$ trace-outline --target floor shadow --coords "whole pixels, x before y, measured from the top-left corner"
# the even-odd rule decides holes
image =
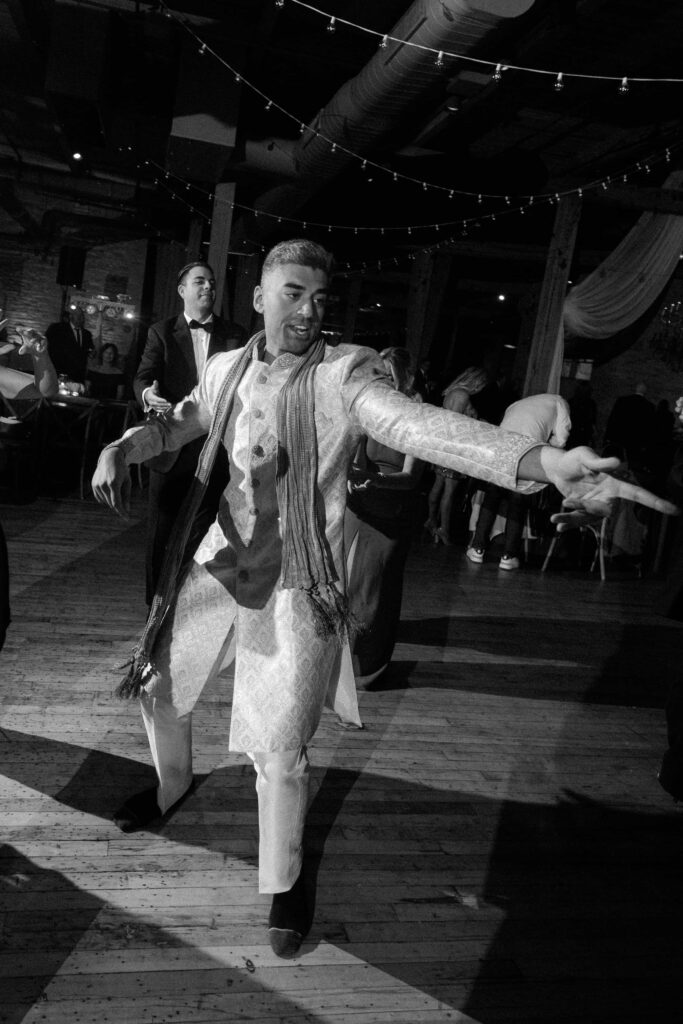
[[[495,695],[644,707],[663,707],[669,684],[667,674],[653,670],[653,651],[659,665],[678,663],[683,628],[677,623],[654,624],[599,622],[589,620],[553,621],[551,625],[544,619],[507,617],[475,618],[442,617],[400,622],[398,642],[446,649],[445,661],[419,660],[394,661],[369,689],[378,691],[409,688],[444,688]],[[457,657],[447,661],[447,650],[453,649]]]
[[[647,1006],[683,1012],[680,992],[671,983],[683,952],[678,926],[683,897],[683,817],[674,813],[623,811],[565,793],[556,805],[483,799],[459,792],[448,793],[367,770],[317,769],[320,784],[309,812],[306,835],[308,882],[316,909],[312,932],[302,950],[302,961],[323,940],[444,1007],[467,1012],[478,1021],[630,1021]],[[62,879],[40,869],[11,848],[2,857],[7,891],[27,891],[26,908],[49,966],[37,976],[4,981],[4,1024],[18,1024],[107,904]],[[79,811],[103,815],[133,786],[148,780],[148,768],[132,761],[37,737],[25,737],[32,757],[6,758],[8,747],[20,748],[22,735],[4,730],[5,773]],[[219,768],[170,820],[154,832],[162,839],[235,855],[230,813],[251,810],[256,834],[256,805],[251,768],[241,765]],[[195,999],[204,981],[215,984],[215,966],[207,956],[205,966],[213,969],[188,981],[187,999]],[[224,971],[232,985],[259,987],[258,974]],[[150,944],[182,945],[152,923],[147,924]],[[285,1020],[296,1004],[270,992],[269,997]],[[25,919],[5,933],[5,948],[15,951],[12,934],[26,935]],[[45,786],[36,775],[36,765],[53,766],[55,782]],[[413,956],[415,942],[435,951],[424,959]],[[60,777],[78,757],[83,760],[65,783]],[[679,1017],[652,1014],[639,1019],[674,1022]],[[373,855],[356,853],[368,841],[375,843]],[[49,905],[43,905],[35,890],[51,892]],[[420,851],[406,858],[405,843]],[[255,868],[255,855],[241,857]],[[462,852],[469,839],[473,853]]]
[[[10,964],[5,957],[0,985],[0,1024],[21,1024],[34,1007],[41,1019],[55,1019],[72,1008],[76,1020],[93,999],[107,1006],[113,1015],[104,1019],[134,1021],[148,1002],[157,1020],[186,1019],[196,1015],[203,1000],[223,1014],[226,1021],[240,1019],[245,1006],[252,1008],[255,1019],[291,1020],[300,1018],[296,997],[278,993],[261,974],[260,965],[246,958],[241,968],[220,966],[210,955],[180,939],[173,929],[161,928],[142,914],[131,915],[78,888],[60,872],[41,867],[9,845],[0,846],[0,900],[15,911],[4,916],[0,949],[12,955]],[[82,953],[84,945],[96,955],[105,949],[101,971],[91,965],[89,973],[60,972],[76,948]],[[163,950],[165,963],[147,974],[134,960],[137,949]],[[183,985],[170,984],[168,971],[183,971]],[[87,932],[94,932],[92,945],[87,945]],[[113,970],[111,960],[119,961]],[[127,969],[120,964],[127,959]]]

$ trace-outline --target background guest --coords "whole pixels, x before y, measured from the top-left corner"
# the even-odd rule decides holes
[[[87,372],[87,380],[90,386],[89,393],[93,398],[123,400],[126,387],[126,378],[119,365],[119,354],[117,346],[111,342],[103,345],[96,354],[95,359],[91,362]]]
[[[493,525],[501,507],[505,506],[505,537],[504,550],[498,566],[504,570],[517,570],[520,564],[519,555],[529,498],[522,493],[509,491],[492,484],[485,484],[482,489],[483,497],[471,545],[466,552],[466,558],[475,563],[482,563]],[[571,427],[568,402],[556,394],[541,394],[522,399],[509,406],[501,422],[501,427],[542,441],[556,447],[565,448]]]
[[[453,507],[458,481],[462,479],[462,474],[444,467],[434,466],[435,479],[428,497],[429,515],[424,527],[430,532],[435,543],[452,544],[450,531]],[[481,368],[473,366],[462,372],[443,392],[443,408],[475,419],[479,418],[471,399],[485,388],[488,382],[487,372]]]
[[[151,325],[134,382],[135,395],[144,412],[149,415],[163,415],[195,387],[207,361],[215,353],[229,351],[245,343],[245,331],[239,325],[230,323],[213,313],[215,298],[215,276],[211,267],[201,259],[181,267],[177,277],[177,289],[183,304],[183,313]],[[176,452],[163,455],[150,464],[148,538],[146,566],[146,591],[148,604],[152,600],[169,538],[179,510],[192,481],[204,438],[199,438]],[[197,543],[213,520],[226,481],[227,464],[222,461],[216,468],[195,531]]]
[[[370,438],[364,438],[351,470],[344,526],[347,561],[347,591],[351,612],[362,627],[353,644],[352,658],[356,682],[366,685],[384,670],[391,659],[401,610],[404,568],[421,501],[418,486],[424,463],[394,450]],[[414,387],[410,353],[404,348],[390,347],[380,353],[396,389],[420,402]]]
[[[69,310],[67,319],[49,325],[46,331],[49,353],[58,374],[66,376],[69,380],[81,383],[85,382],[89,355],[94,351],[92,333],[84,327],[84,314],[80,306]]]

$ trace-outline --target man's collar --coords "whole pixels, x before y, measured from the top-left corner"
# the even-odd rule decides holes
[[[213,321],[214,317],[214,313],[212,311],[209,316],[198,322],[202,323],[208,323]],[[190,316],[187,312],[183,311],[183,315],[188,326],[191,320],[196,318]]]

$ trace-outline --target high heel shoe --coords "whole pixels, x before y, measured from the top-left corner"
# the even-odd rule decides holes
[[[452,546],[452,541],[446,530],[441,527],[437,527],[434,531],[433,536],[434,544],[437,545],[441,542],[445,546]]]

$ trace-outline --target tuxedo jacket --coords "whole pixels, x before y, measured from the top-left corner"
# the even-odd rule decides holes
[[[149,329],[146,342],[134,380],[134,390],[137,401],[143,409],[143,391],[158,380],[160,395],[174,405],[191,392],[198,382],[198,374],[191,334],[185,316],[181,314],[153,324]],[[186,446],[188,450],[170,458],[165,456],[154,465],[159,472],[193,473],[203,441]],[[207,356],[207,360],[215,354],[239,347],[229,333],[230,327],[221,317],[214,315]]]
[[[84,328],[80,328],[81,343],[79,347],[75,332],[70,323],[66,322],[57,322],[50,325],[45,332],[48,343],[48,352],[58,374],[64,374],[71,380],[78,382],[84,382],[86,378],[88,356],[93,347],[92,333]]]

